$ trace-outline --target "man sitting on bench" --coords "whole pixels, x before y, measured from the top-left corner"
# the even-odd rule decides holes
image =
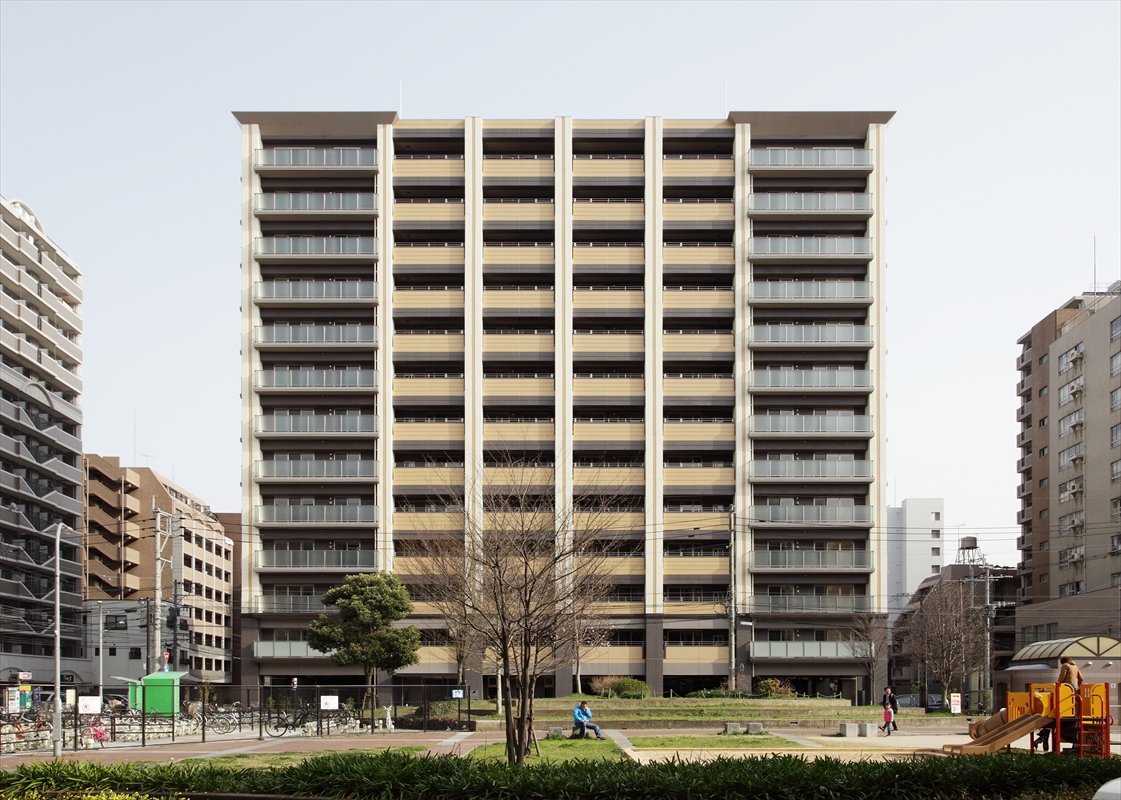
[[[585,738],[589,730],[593,731],[598,739],[602,740],[608,738],[603,736],[599,727],[591,722],[592,713],[588,705],[587,701],[583,701],[574,709],[573,716],[574,720],[573,737]]]

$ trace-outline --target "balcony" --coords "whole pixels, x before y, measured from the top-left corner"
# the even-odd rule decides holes
[[[296,434],[353,434],[363,437],[376,436],[379,432],[379,418],[375,415],[343,415],[262,415],[255,418],[254,433],[259,436],[267,436],[273,434],[287,435]]]
[[[851,148],[776,148],[755,148],[750,150],[748,170],[753,173],[780,176],[799,176],[816,172],[825,173],[834,176],[860,176],[870,174],[873,168],[873,151],[869,149]]]
[[[327,659],[328,655],[312,648],[306,641],[253,641],[253,655],[254,659],[275,658],[312,658]]]
[[[851,435],[863,437],[871,436],[873,432],[873,420],[871,416],[856,415],[848,416],[814,415],[756,415],[749,418],[749,429],[753,436],[781,435],[792,434],[800,436],[808,434],[830,437],[841,435]]]
[[[872,611],[872,598],[868,596],[846,595],[757,595],[751,599],[752,612],[759,613],[859,613]]]
[[[791,369],[778,369],[774,370],[754,370],[749,373],[749,387],[754,390],[776,389],[780,390],[797,389],[851,389],[865,391],[872,391],[872,371],[868,370]]]
[[[378,198],[373,192],[274,192],[258,194],[254,196],[254,211],[257,217],[263,219],[319,220],[332,219],[374,219],[378,212]]]
[[[1020,550],[1032,547],[1032,534],[1029,533],[1016,538],[1016,548]]]
[[[1018,447],[1031,446],[1033,431],[1031,427],[1028,427],[1018,433],[1016,440],[1016,446]]]
[[[378,282],[363,280],[312,281],[288,280],[258,281],[254,287],[254,300],[260,305],[298,305],[305,301],[313,301],[317,305],[321,303],[337,301],[340,305],[356,301],[377,302],[379,298]]]
[[[1017,498],[1020,499],[1030,496],[1033,489],[1033,482],[1029,480],[1019,484],[1017,491]]]
[[[735,225],[735,210],[731,199],[668,199],[663,201],[663,228],[675,230],[732,230]]]
[[[645,312],[645,297],[643,289],[616,289],[593,287],[576,287],[573,292],[573,312],[579,316],[612,319],[624,318],[631,319],[642,319]]]
[[[833,570],[846,569],[871,571],[874,565],[874,552],[867,550],[756,550],[751,553],[751,569],[756,570],[785,569],[814,569]]]
[[[325,345],[359,345],[367,347],[376,347],[379,342],[377,326],[354,324],[324,325],[298,324],[277,324],[257,327],[254,332],[254,344],[258,346],[283,345],[285,349],[292,346],[313,345],[319,350]]]
[[[871,281],[757,281],[750,284],[748,290],[748,301],[754,305],[781,305],[785,306],[809,304],[816,305],[870,305],[873,298]]]
[[[574,200],[572,208],[573,229],[592,230],[642,230],[645,223],[645,204],[641,199],[590,198]]]
[[[255,521],[259,524],[357,524],[376,525],[379,521],[379,507],[371,505],[291,505],[287,506],[269,505],[256,506],[254,513]]]
[[[289,460],[285,461],[267,460],[258,461],[255,465],[254,474],[257,479],[292,479],[315,478],[344,479],[364,479],[375,480],[379,478],[378,462],[369,459],[360,461],[354,460]]]
[[[554,176],[554,157],[550,155],[516,155],[484,155],[483,160],[483,178],[486,185],[519,185],[524,181],[551,182]]]
[[[606,185],[613,184],[621,179],[630,185],[642,185],[645,173],[643,155],[580,155],[574,157],[572,167],[574,182],[579,185]]]
[[[254,154],[254,167],[257,173],[298,176],[314,176],[327,172],[334,174],[372,175],[377,172],[379,161],[377,148],[368,147],[276,147],[256,150]]]
[[[854,644],[859,648],[859,643],[838,641],[753,641],[749,647],[752,659],[792,659],[815,658],[854,658]]]
[[[749,258],[756,261],[785,261],[807,259],[813,261],[835,259],[869,261],[873,258],[872,239],[868,237],[840,236],[775,236],[771,237],[754,237],[749,240]]]
[[[860,481],[870,481],[873,476],[872,462],[863,460],[844,461],[812,460],[759,460],[751,462],[750,477],[754,480],[779,479],[793,479],[797,480],[810,479],[837,480],[854,479]]]
[[[1033,513],[1033,505],[1027,505],[1027,506],[1017,511],[1016,520],[1017,525],[1021,525],[1032,521]]]
[[[259,550],[254,553],[254,567],[256,571],[279,569],[376,569],[378,565],[377,552],[373,550]]]
[[[1032,416],[1032,403],[1030,400],[1023,403],[1017,408],[1016,415],[1016,422],[1022,422]]]
[[[254,373],[254,389],[262,390],[337,389],[377,389],[379,384],[378,371],[367,369],[341,369],[333,370],[311,369],[290,369],[286,370],[259,370]]]
[[[1028,348],[1019,355],[1016,360],[1015,367],[1017,371],[1021,370],[1031,364],[1032,360],[1032,352],[1030,348]]]
[[[322,601],[322,595],[265,595],[255,598],[254,613],[322,613],[327,610]]]
[[[804,324],[771,324],[751,326],[749,336],[751,345],[758,347],[769,347],[785,345],[797,345],[801,348],[806,345],[812,345],[869,348],[873,345],[872,325],[838,324],[810,325]]]
[[[299,263],[326,258],[341,259],[363,263],[376,260],[379,252],[378,240],[371,236],[266,236],[256,238],[254,246],[254,257],[260,261],[292,262]]]
[[[872,194],[864,193],[843,192],[839,193],[759,193],[748,195],[748,216],[755,218],[780,219],[867,219],[873,214]]]
[[[1027,395],[1030,397],[1032,392],[1033,384],[1032,376],[1028,375],[1018,382],[1016,388],[1016,393],[1020,396]]]
[[[749,507],[748,522],[775,523],[834,523],[868,525],[872,523],[873,509],[869,506],[788,505],[758,505]]]
[[[1030,453],[1017,460],[1017,472],[1023,472],[1032,467],[1032,454]]]

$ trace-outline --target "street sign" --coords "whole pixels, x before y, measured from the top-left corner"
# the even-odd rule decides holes
[[[18,672],[18,680],[21,682],[30,681],[32,677],[32,672]]]
[[[959,693],[950,693],[950,709],[952,714],[960,714],[962,710],[962,695]]]
[[[464,689],[461,688],[451,689],[451,699],[464,699]]]
[[[338,710],[339,704],[339,697],[336,695],[322,695],[320,698],[320,706],[321,710],[333,711]]]

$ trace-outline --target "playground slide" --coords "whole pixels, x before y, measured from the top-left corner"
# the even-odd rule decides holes
[[[990,730],[983,735],[967,744],[943,745],[943,752],[953,755],[992,754],[1015,741],[1036,731],[1052,723],[1054,719],[1052,715],[1030,714],[1019,718]]]

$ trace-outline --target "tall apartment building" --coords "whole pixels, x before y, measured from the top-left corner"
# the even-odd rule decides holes
[[[945,561],[944,521],[944,502],[941,498],[904,499],[901,505],[887,508],[887,535],[885,544],[887,556],[884,562],[888,595],[887,608],[891,625],[909,603],[921,584],[932,576],[940,574]]]
[[[1018,513],[1021,587],[1017,621],[1023,646],[1039,641],[1105,634],[1118,638],[1121,613],[1118,594],[1121,589],[1121,281],[1104,292],[1090,292],[1075,297],[1042,319],[1018,340],[1023,349],[1016,363],[1020,378],[1015,391],[1022,401],[1016,413],[1022,429],[1018,435],[1021,509]]]
[[[85,477],[86,578],[89,650],[103,667],[105,684],[115,685],[114,677],[136,678],[163,667],[166,652],[171,669],[185,672],[184,682],[230,683],[233,672],[233,582],[237,566],[234,543],[207,504],[150,468],[122,468],[119,458],[88,454],[83,457]],[[155,623],[157,510],[162,543],[161,604],[158,631]],[[97,653],[99,638],[106,652]]]
[[[34,683],[52,683],[54,668],[55,597],[54,576],[56,565],[60,574],[60,656],[63,682],[76,684],[89,679],[89,660],[83,649],[82,612],[82,562],[79,526],[81,515],[81,312],[82,294],[80,270],[46,234],[40,220],[25,203],[0,198],[0,427],[0,681],[16,681],[20,672],[30,672]],[[65,526],[57,554],[55,540],[59,522]]]
[[[854,612],[886,612],[883,558],[885,135],[890,113],[735,113],[724,120],[577,120],[401,120],[391,113],[237,113],[242,129],[244,636],[245,679],[351,681],[301,639],[325,589],[348,572],[393,570],[423,596],[415,543],[428,532],[454,526],[455,515],[433,498],[467,468],[488,472],[487,456],[504,449],[555,464],[555,491],[562,501],[579,494],[595,475],[630,498],[621,518],[630,556],[618,558],[610,612],[614,638],[582,671],[641,676],[658,691],[718,685],[729,673],[729,593],[741,624],[734,659],[740,673],[790,677],[801,690],[855,696],[861,670],[844,639]],[[456,670],[441,648],[429,647],[404,679],[452,680]],[[437,643],[444,623],[421,598],[413,619]],[[572,676],[561,671],[555,691],[568,693]]]

